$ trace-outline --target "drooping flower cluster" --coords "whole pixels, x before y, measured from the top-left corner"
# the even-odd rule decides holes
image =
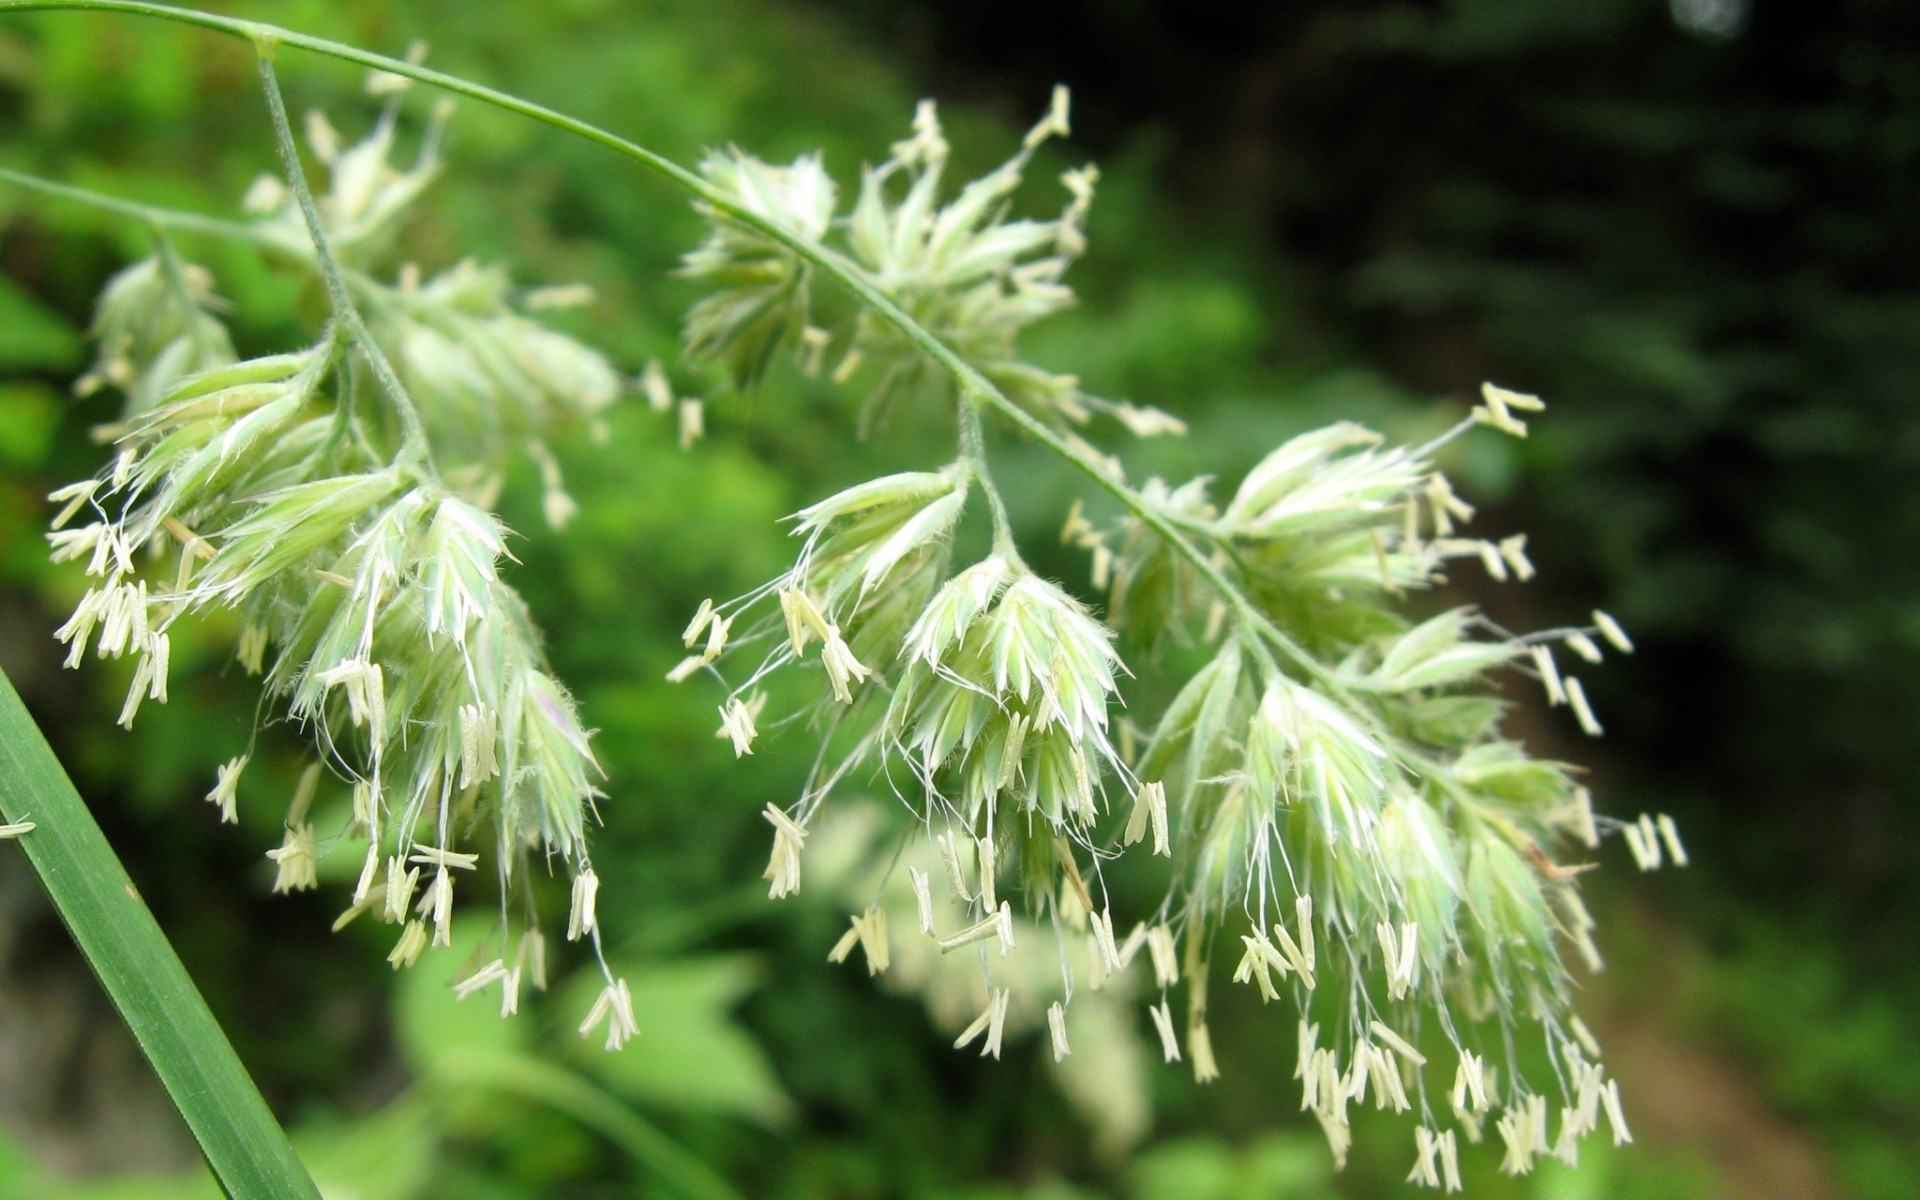
[[[393,965],[410,966],[428,945],[448,944],[456,887],[490,855],[499,886],[498,954],[462,985],[462,995],[498,984],[503,1011],[514,1011],[523,982],[544,986],[545,952],[526,883],[536,860],[559,860],[576,880],[569,936],[599,941],[586,831],[600,774],[571,698],[549,670],[538,631],[502,572],[510,535],[488,506],[512,454],[530,450],[548,482],[547,514],[557,526],[570,508],[542,439],[569,422],[588,422],[619,395],[619,377],[601,355],[539,323],[510,299],[503,271],[462,263],[423,283],[410,265],[389,285],[374,277],[402,214],[434,175],[437,120],[414,168],[389,167],[398,95],[365,141],[345,149],[322,118],[308,122],[315,155],[331,172],[319,205],[328,239],[405,394],[376,387],[372,360],[334,322],[309,349],[236,362],[209,276],[166,246],[109,282],[95,324],[101,359],[85,383],[114,385],[128,398],[111,464],[98,476],[55,492],[54,558],[83,561],[94,582],[59,633],[75,666],[87,653],[139,660],[120,722],[130,725],[143,700],[165,701],[172,630],[185,617],[224,611],[238,617],[237,661],[313,740],[316,757],[288,806],[275,890],[315,887],[319,857],[349,843],[363,862],[343,923],[365,914],[398,926]],[[271,178],[249,192],[255,240],[317,267],[312,241],[287,188]],[[315,801],[329,775],[351,796],[351,815],[335,828],[316,828]],[[209,796],[223,820],[234,821],[246,755],[224,765]],[[625,993],[609,978],[603,1013],[615,1046],[633,1032]],[[410,434],[398,406],[417,411],[420,434]]]
[[[845,230],[843,263],[1002,390],[997,398],[943,385],[938,369],[897,326],[870,312],[838,322],[807,290],[808,258],[710,205],[714,234],[688,261],[688,274],[718,289],[709,304],[762,321],[754,338],[698,308],[687,332],[692,351],[722,360],[743,386],[783,347],[811,366],[837,353],[843,382],[869,364],[868,407],[930,390],[959,405],[961,457],[949,468],[859,484],[799,515],[806,545],[788,575],[695,619],[678,679],[721,662],[730,624],[777,596],[787,627],[768,614],[737,644],[774,643],[722,708],[722,734],[751,749],[761,680],[820,645],[826,746],[799,804],[767,809],[776,834],[768,875],[775,897],[799,890],[807,835],[825,798],[861,768],[899,795],[913,827],[900,857],[931,945],[978,956],[986,997],[974,1029],[997,1051],[1010,1002],[993,973],[1022,930],[1007,892],[1058,942],[1063,1003],[1147,953],[1159,995],[1147,1013],[1167,1059],[1216,1077],[1206,1000],[1216,972],[1296,1008],[1302,1097],[1344,1162],[1353,1106],[1420,1112],[1411,1181],[1459,1190],[1459,1142],[1498,1133],[1513,1173],[1550,1154],[1570,1161],[1604,1117],[1616,1141],[1631,1136],[1593,1036],[1573,1012],[1567,949],[1597,968],[1593,928],[1566,857],[1621,831],[1642,869],[1687,859],[1670,819],[1605,820],[1567,765],[1534,758],[1502,732],[1501,673],[1529,675],[1591,735],[1601,730],[1580,680],[1562,672],[1558,651],[1592,662],[1633,647],[1614,619],[1516,637],[1467,607],[1414,616],[1411,601],[1464,561],[1503,581],[1532,577],[1524,535],[1486,541],[1463,532],[1473,513],[1435,463],[1447,443],[1479,423],[1521,437],[1538,399],[1487,384],[1469,419],[1425,446],[1393,446],[1347,422],[1299,435],[1261,460],[1221,504],[1207,479],[1129,486],[1120,467],[1070,430],[1093,409],[1106,409],[1142,436],[1180,428],[1151,410],[1087,398],[1073,381],[1020,363],[1016,335],[1070,299],[1059,274],[1080,248],[1091,172],[1073,176],[1074,204],[1051,224],[1008,219],[1008,200],[1035,145],[1066,127],[1063,99],[1007,165],[945,199],[940,187],[948,150],[928,105],[882,167],[867,170],[855,210],[836,227],[832,186],[815,158],[776,170],[734,151],[708,178],[728,197],[829,257],[828,236]],[[1103,527],[1075,505],[1064,538],[1088,550],[1106,621],[1023,566],[985,459],[977,414],[999,407],[1039,417],[1052,448],[1104,483],[1126,511]],[[1161,671],[1157,655],[1123,663],[1117,648],[1172,640],[1204,660],[1158,713],[1112,717],[1126,675]],[[1173,884],[1159,909],[1131,923],[1108,901],[1104,879],[1135,846],[1172,857]],[[969,495],[985,495],[996,523],[993,554],[963,570],[951,569],[953,531]],[[869,971],[882,972],[901,954],[884,908],[856,914],[833,959],[862,947]],[[754,372],[733,359],[751,345]]]

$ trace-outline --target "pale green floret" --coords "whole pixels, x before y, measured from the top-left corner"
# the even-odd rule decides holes
[[[236,356],[228,332],[217,314],[225,310],[226,302],[214,294],[211,275],[199,266],[183,262],[164,241],[156,254],[122,269],[108,281],[96,303],[90,333],[98,349],[95,363],[76,384],[77,393],[85,396],[106,385],[124,393],[128,418],[151,409],[178,379],[233,362]]]
[[[932,796],[956,805],[962,821],[979,836],[991,836],[1000,798],[1012,804],[1008,816],[1024,813],[1042,815],[1052,830],[1089,830],[1103,809],[1104,780],[1119,764],[1107,736],[1107,706],[1114,692],[1117,661],[1108,633],[1083,607],[1050,584],[995,555],[960,574],[940,591],[907,636],[902,670],[882,725],[884,741],[902,751]]]
[[[717,661],[727,650],[731,628],[747,611],[771,596],[778,598],[780,618],[766,617],[742,638],[740,645],[771,641],[758,672],[735,695],[743,695],[762,674],[806,656],[815,643],[837,700],[850,703],[874,664],[889,664],[899,655],[908,631],[947,574],[951,536],[968,499],[968,472],[955,466],[942,471],[899,473],[850,488],[795,514],[795,535],[806,539],[792,570],[757,592],[717,607],[708,602],[689,627],[686,640],[689,650],[706,634],[707,645],[683,661],[668,677],[676,682]]]
[[[685,340],[690,354],[719,359],[736,387],[750,387],[762,376],[774,357],[796,345],[811,316],[810,269],[794,253],[761,233],[708,212],[714,224],[707,242],[685,256],[680,273],[712,290],[688,311]],[[816,155],[804,157],[785,167],[774,167],[734,149],[708,154],[701,164],[702,173],[728,200],[806,240],[819,241],[827,232],[835,210],[835,188]]]
[[[941,472],[913,472],[890,476],[850,489],[798,513],[795,533],[808,539],[793,577],[826,613],[845,627],[856,651],[874,657],[890,657],[898,645],[903,617],[931,592],[933,570],[944,566],[947,542],[969,496],[964,473],[952,468]]]
[[[1367,682],[1381,690],[1398,693],[1468,683],[1515,658],[1521,647],[1508,641],[1493,642],[1472,640],[1465,636],[1474,621],[1471,610],[1455,609],[1427,620],[1392,642]]]
[[[1465,890],[1456,845],[1438,810],[1414,794],[1401,794],[1384,809],[1375,840],[1383,860],[1385,877],[1396,882],[1398,893],[1393,911],[1378,913],[1378,920],[1409,920],[1417,931],[1417,950],[1423,975],[1443,978],[1458,947],[1457,914]]]
[[[1541,981],[1558,988],[1563,970],[1553,936],[1555,922],[1538,877],[1519,852],[1504,839],[1488,831],[1468,842],[1466,857],[1466,905],[1473,934],[1473,952],[1488,970],[1490,994],[1530,993],[1530,985]]]
[[[124,488],[126,513],[121,522],[130,537],[141,544],[157,536],[169,517],[195,529],[226,507],[230,494],[247,494],[249,482],[292,483],[294,478],[276,476],[276,448],[306,419],[334,357],[323,347],[297,354],[272,356],[218,368],[181,381],[153,410],[139,417],[119,440],[130,465],[126,481],[109,481],[116,488]]]
[[[1298,436],[1268,456],[1250,472],[1221,516],[1222,523],[1240,536],[1257,539],[1277,539],[1310,533],[1320,535],[1397,519],[1396,506],[1425,473],[1424,467],[1408,449],[1380,450],[1381,435],[1357,425],[1343,423]]]

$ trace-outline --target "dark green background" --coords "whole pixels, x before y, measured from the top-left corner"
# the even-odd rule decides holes
[[[1099,159],[1107,173],[1076,282],[1085,303],[1032,340],[1034,358],[1192,421],[1190,443],[1129,451],[1141,468],[1233,475],[1287,433],[1339,415],[1419,431],[1491,377],[1552,402],[1527,444],[1479,447],[1455,465],[1490,530],[1528,529],[1541,580],[1469,598],[1523,628],[1610,607],[1643,647],[1590,681],[1610,736],[1590,745],[1531,709],[1516,717],[1543,750],[1587,763],[1608,810],[1674,812],[1697,859],[1691,871],[1639,877],[1617,852],[1591,885],[1612,969],[1586,989],[1641,1140],[1518,1184],[1470,1154],[1472,1196],[1896,1196],[1920,1187],[1920,890],[1914,882],[1920,655],[1920,10],[1898,0],[1189,4],[1132,0],[722,0],[346,3],[292,0],[231,10],[391,52],[424,37],[436,64],[610,126],[683,161],[728,140],[773,159],[821,146],[843,182],[900,134],[917,96],[939,97],[964,165],[991,166],[1062,80],[1074,86],[1076,139],[1045,166]],[[97,467],[86,431],[112,404],[67,400],[92,295],[148,238],[122,221],[0,187],[0,661],[19,684],[269,1095],[317,1157],[343,1166],[370,1198],[677,1195],[660,1173],[552,1104],[457,1084],[460,1053],[513,1040],[593,1074],[749,1196],[1296,1197],[1394,1194],[1410,1159],[1404,1127],[1363,1127],[1354,1166],[1336,1178],[1296,1106],[1289,1019],[1230,1002],[1215,1027],[1229,1077],[1204,1090],[1173,1069],[1152,1071],[1155,1131],[1131,1157],[1101,1156],[1025,1040],[998,1066],[947,1053],[919,1005],[820,960],[843,918],[830,897],[764,902],[765,800],[790,794],[808,759],[804,736],[777,738],[739,765],[712,738],[710,704],[660,683],[687,612],[779,571],[791,550],[775,519],[834,487],[931,456],[937,431],[907,422],[854,446],[851,402],[791,376],[709,413],[714,438],[688,456],[637,400],[616,415],[609,443],[561,448],[583,516],[562,538],[541,531],[530,477],[508,490],[525,589],[608,765],[602,908],[641,974],[644,1039],[614,1068],[565,1048],[565,997],[506,1028],[448,1017],[425,970],[395,986],[372,935],[325,933],[341,891],[274,899],[266,866],[297,739],[277,729],[243,791],[243,825],[221,828],[198,796],[246,737],[253,687],[225,664],[218,630],[177,650],[175,702],[117,730],[118,671],[61,672],[50,635],[81,581],[44,563],[45,491]],[[245,47],[144,21],[57,15],[0,20],[0,163],[150,201],[225,213],[272,154]],[[515,118],[463,104],[408,252],[431,267],[467,253],[510,261],[522,282],[586,280],[601,299],[566,325],[629,369],[671,355],[689,290],[666,274],[701,227],[678,197],[599,150]],[[0,850],[0,1196],[47,1197],[79,1171],[78,1196],[197,1195],[188,1144],[15,857]],[[243,351],[291,346],[319,298],[241,249],[185,241],[236,304]],[[295,109],[323,103],[350,133],[368,118],[354,72],[298,58],[284,68]],[[1046,548],[1072,483],[1013,446],[1015,518]],[[1079,585],[1085,563],[1050,550],[1036,560]]]

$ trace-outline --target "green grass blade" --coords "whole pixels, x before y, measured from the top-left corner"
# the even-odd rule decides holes
[[[319,1192],[94,819],[4,673],[0,671],[0,813],[7,823],[31,822],[35,827],[13,842],[0,842],[0,853],[24,851],[78,945],[151,1063],[200,1145],[214,1173],[229,1195],[244,1200],[318,1199]]]

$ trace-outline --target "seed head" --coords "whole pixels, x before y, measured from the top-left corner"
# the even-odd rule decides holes
[[[97,477],[55,491],[52,557],[81,564],[94,582],[59,633],[75,666],[87,652],[137,658],[121,723],[131,724],[144,700],[166,701],[173,624],[221,608],[239,616],[238,661],[263,679],[267,716],[282,712],[312,737],[352,798],[352,820],[339,832],[315,830],[328,775],[316,765],[302,775],[274,860],[277,892],[315,887],[320,854],[348,840],[363,863],[344,922],[365,913],[404,925],[390,960],[401,967],[450,938],[455,872],[474,869],[479,857],[454,843],[476,831],[493,844],[503,893],[518,887],[536,851],[588,876],[583,833],[598,771],[571,700],[550,674],[530,615],[500,575],[509,534],[487,507],[514,455],[529,454],[540,474],[554,525],[572,512],[548,438],[563,427],[591,420],[620,394],[620,379],[602,356],[538,323],[513,296],[505,270],[465,261],[429,279],[403,263],[393,283],[382,282],[382,260],[399,217],[437,173],[438,113],[412,166],[394,167],[399,106],[391,102],[367,138],[350,145],[321,117],[308,130],[326,174],[325,225],[372,319],[373,341],[399,374],[398,390],[371,387],[367,348],[322,331],[306,349],[236,361],[210,275],[167,248],[114,278],[99,301],[94,328],[99,356],[86,386],[111,385],[126,394],[124,418],[102,432],[116,452]],[[258,232],[298,267],[314,268],[314,249],[288,189],[260,184],[246,202]],[[244,755],[223,765],[207,797],[224,821],[234,822]]]

